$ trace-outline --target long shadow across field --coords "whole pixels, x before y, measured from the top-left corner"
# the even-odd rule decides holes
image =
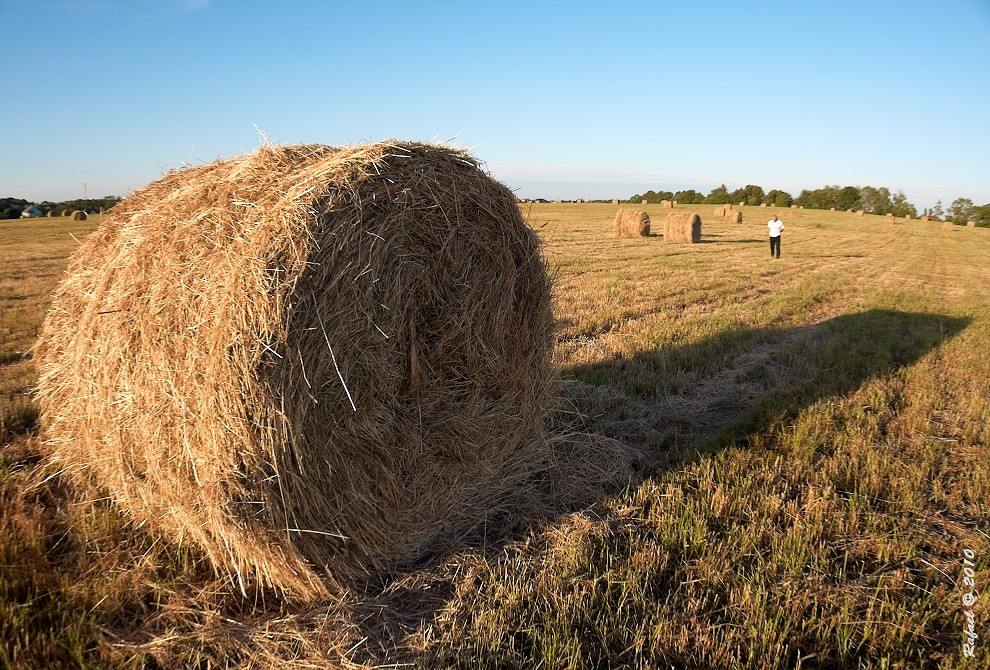
[[[747,329],[725,332],[689,345],[636,352],[632,357],[565,368],[561,376],[574,381],[566,385],[568,396],[584,419],[585,429],[619,439],[643,449],[658,464],[672,464],[699,450],[718,448],[743,433],[760,432],[773,422],[797,414],[804,408],[826,397],[846,395],[874,377],[892,374],[904,366],[911,365],[935,347],[962,331],[972,320],[968,318],[887,310],[870,310],[791,329]]]
[[[562,369],[565,393],[554,427],[561,434],[584,430],[596,437],[555,440],[555,458],[550,468],[514,490],[514,496],[471,529],[459,529],[413,565],[405,565],[398,576],[440,563],[456,553],[470,552],[498,553],[507,541],[519,538],[560,516],[589,506],[665,469],[676,468],[793,415],[822,398],[848,394],[870,379],[895,373],[963,330],[971,319],[921,313],[871,310],[792,329],[756,329],[725,332],[693,344],[639,352],[631,357]],[[394,578],[367,585],[368,609],[362,625],[369,641],[368,651],[401,648],[400,640],[450,598],[450,583],[439,579],[424,589],[422,584],[398,587]]]

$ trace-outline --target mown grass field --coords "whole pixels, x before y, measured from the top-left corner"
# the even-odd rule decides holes
[[[614,473],[585,483],[579,496],[556,490],[552,479],[533,487],[542,504],[495,510],[470,537],[399,573],[319,607],[291,608],[262,592],[246,603],[234,586],[215,577],[193,549],[168,545],[100,501],[78,499],[39,460],[30,390],[35,378],[29,351],[68,254],[97,223],[47,219],[0,223],[0,434],[0,667],[318,667],[405,663],[421,667],[508,668],[986,668],[990,661],[990,230],[943,229],[941,224],[805,210],[786,220],[782,259],[769,258],[765,208],[744,208],[744,224],[712,223],[711,206],[696,207],[705,222],[702,245],[664,245],[661,236],[616,240],[610,234],[615,205],[523,204],[523,212],[544,239],[555,282],[562,400],[552,429],[589,432],[617,440],[602,469]],[[971,659],[962,649],[968,610],[980,636]],[[963,584],[965,556],[972,556],[975,590]],[[655,232],[663,228],[659,206],[648,206]],[[556,470],[567,471],[569,454],[561,448]]]

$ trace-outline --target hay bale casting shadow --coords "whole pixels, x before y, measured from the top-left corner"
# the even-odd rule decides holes
[[[470,156],[457,150],[423,144],[387,142],[341,149],[315,145],[280,147],[168,174],[116,206],[72,258],[68,275],[58,289],[39,344],[41,425],[50,457],[80,486],[109,496],[123,509],[169,538],[195,542],[218,568],[245,584],[270,586],[295,599],[314,598],[427,551],[432,538],[485,512],[508,488],[546,466],[545,418],[556,392],[550,359],[552,326],[549,281],[538,238],[524,223],[511,191],[487,176]]]
[[[617,212],[614,222],[614,232],[616,237],[637,237],[648,236],[650,233],[650,217],[646,211],[638,209],[621,209]]]
[[[692,212],[672,212],[665,217],[663,233],[665,243],[699,243],[701,239],[701,220],[699,214]]]

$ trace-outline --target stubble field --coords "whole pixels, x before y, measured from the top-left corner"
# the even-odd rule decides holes
[[[537,500],[494,510],[470,535],[431,558],[336,601],[301,609],[283,605],[267,593],[246,604],[234,586],[216,577],[192,548],[170,546],[99,500],[80,500],[38,457],[30,349],[68,255],[99,222],[72,223],[62,218],[0,222],[0,666],[15,667],[310,667],[409,663],[426,667],[982,668],[990,665],[990,596],[990,231],[808,210],[786,217],[781,260],[770,259],[765,222],[772,210],[746,207],[743,224],[714,223],[710,206],[695,206],[705,223],[701,245],[665,245],[661,236],[625,240],[611,237],[612,204],[521,204],[529,223],[540,232],[555,280],[556,360],[562,381],[554,434],[592,433],[606,437],[601,466],[573,490],[557,490],[551,477],[533,488]],[[962,648],[968,610],[981,634],[970,659]],[[964,560],[972,562],[976,601],[965,606]],[[568,472],[569,448],[560,448],[555,471]],[[648,205],[655,231],[662,230],[663,209]]]

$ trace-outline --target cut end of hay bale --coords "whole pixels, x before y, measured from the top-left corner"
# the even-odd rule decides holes
[[[71,213],[71,221],[86,221],[88,217],[85,211],[77,210]]]
[[[638,209],[622,209],[617,212],[614,222],[614,232],[616,237],[643,237],[650,235],[650,217],[646,211]]]
[[[699,243],[701,239],[701,216],[694,212],[671,212],[665,219],[663,228],[664,242],[673,244],[694,243]]]
[[[248,155],[170,173],[116,205],[73,256],[44,324],[37,357],[41,373],[38,396],[45,450],[82,488],[111,498],[137,522],[199,547],[218,569],[242,583],[274,587],[291,598],[307,599],[422,554],[438,534],[478,520],[513,485],[544,467],[548,456],[543,423],[554,396],[549,279],[537,236],[525,223],[511,191],[485,174],[467,153],[445,147],[392,141],[340,149],[316,145],[263,148]]]

